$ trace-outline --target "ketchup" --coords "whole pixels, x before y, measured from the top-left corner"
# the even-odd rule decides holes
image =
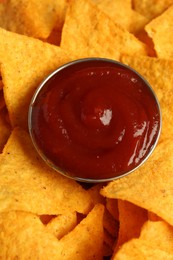
[[[82,61],[74,62],[59,70],[50,77],[39,90],[32,103],[31,124],[31,130],[34,142],[43,157],[47,159],[48,163],[56,167],[65,174],[75,178],[100,180],[98,179],[110,179],[124,174],[136,168],[148,155],[153,148],[158,138],[160,126],[160,116],[158,104],[156,98],[144,79],[131,69],[118,63],[104,59],[85,59]]]

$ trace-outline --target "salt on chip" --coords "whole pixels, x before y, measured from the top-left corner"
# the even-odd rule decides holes
[[[172,107],[173,101],[173,73],[172,75],[173,67],[173,61],[169,60],[155,58],[153,57],[135,56],[124,55],[121,60],[124,63],[130,66],[139,72],[148,81],[155,92],[158,98],[161,107],[162,117],[162,125],[161,140],[166,138],[170,136],[171,138],[173,135],[173,105]]]
[[[67,6],[66,0],[60,0],[56,1],[52,0],[45,0],[39,1],[29,0],[6,0],[3,4],[3,10],[0,19],[0,26],[7,30],[37,38],[42,38],[44,39],[48,37],[53,29],[56,23],[58,23],[62,26],[64,20],[65,14],[66,4]]]
[[[29,104],[32,96],[35,90],[39,85],[42,80],[51,72],[63,64],[73,59],[72,54],[69,59],[67,54],[58,47],[50,44],[45,43],[39,40],[29,37],[9,32],[3,29],[0,29],[0,54],[1,72],[4,85],[4,95],[10,118],[13,127],[16,126],[20,126],[23,128],[27,129],[28,125],[27,121],[28,111]]]
[[[54,218],[53,217],[47,225],[46,224],[46,229],[59,239],[60,239],[71,231],[76,227],[77,223],[77,216],[76,212],[67,212],[69,213],[59,215]]]
[[[132,260],[143,259],[156,259],[163,260],[161,259],[170,260],[172,259],[173,251],[172,243],[173,239],[173,231],[172,226],[168,225],[166,222],[162,221],[155,222],[149,221],[144,224],[144,225],[142,229],[140,237],[132,240],[124,244],[117,253],[112,259],[115,260],[128,259],[126,260],[134,259]]]
[[[135,10],[141,14],[145,16],[149,19],[151,20],[156,17],[162,13],[172,4],[173,4],[173,0],[132,0],[134,10]]]
[[[45,225],[40,220],[38,216],[27,212],[15,211],[11,211],[0,214],[0,242],[1,246],[0,255],[0,259],[15,259],[16,255],[20,259],[60,259],[64,260],[71,259],[79,260],[88,259],[93,259],[102,260],[103,232],[102,220],[104,209],[103,205],[96,205],[83,221],[77,225],[75,229],[59,240],[51,233],[47,230]]]
[[[149,20],[148,19],[132,9],[130,3],[129,5],[129,1],[115,0],[102,0],[97,4],[100,9],[105,13],[115,22],[121,26],[125,29],[134,34],[135,34],[142,30]]]
[[[114,59],[119,60],[120,54],[125,53],[135,53],[146,54],[147,50],[146,46],[141,42],[133,35],[126,30],[122,28],[113,21],[96,6],[92,1],[88,0],[72,0],[69,5],[66,16],[65,22],[63,27],[62,34],[61,47],[74,55],[76,54],[78,58],[89,57],[93,56],[110,58]]]
[[[146,25],[145,29],[149,36],[152,40],[154,44],[154,47],[158,57],[160,58],[169,59],[173,59],[173,53],[172,38],[173,18],[173,5],[170,6],[164,13],[157,17],[148,24]]]
[[[139,237],[143,224],[148,220],[148,214],[147,210],[146,210],[131,203],[127,201],[119,200],[118,199],[119,217],[119,222],[120,226],[119,229],[118,240],[116,246],[116,250],[117,250],[126,242],[133,238],[138,237]]]
[[[146,209],[156,214],[169,223],[173,226],[173,192],[172,194],[173,186],[173,177],[172,173],[173,165],[173,145],[172,138],[170,139],[168,138],[159,143],[150,157],[143,165],[134,172],[124,177],[109,183],[108,185],[103,188],[101,192],[103,196],[110,198],[117,198],[128,201],[136,205]]]
[[[8,203],[4,207],[4,200],[0,207],[0,211],[18,210],[29,211],[41,215],[41,214],[54,215],[62,214],[75,211],[85,214],[90,210],[92,203],[90,196],[78,183],[63,176],[48,167],[39,157],[32,144],[28,133],[16,127],[13,131],[6,145],[0,158],[0,174],[1,178],[0,187],[0,193]]]

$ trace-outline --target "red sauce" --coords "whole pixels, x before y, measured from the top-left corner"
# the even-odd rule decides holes
[[[50,79],[46,83],[37,96],[33,104],[31,121],[32,125],[32,134],[37,147],[48,159],[53,164],[69,175],[74,177],[94,179],[107,179],[122,175],[136,167],[146,158],[157,140],[160,126],[160,115],[158,105],[152,92],[140,76],[126,67],[113,63],[102,61],[87,60],[86,62],[73,64],[61,70]]]

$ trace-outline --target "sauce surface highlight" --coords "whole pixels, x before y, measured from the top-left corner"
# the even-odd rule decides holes
[[[98,60],[78,63],[61,70],[50,79],[46,83],[37,96],[32,106],[32,134],[37,147],[47,157],[50,162],[69,175],[75,177],[89,179],[107,179],[122,175],[136,167],[145,159],[155,143],[157,139],[160,126],[160,116],[158,106],[152,92],[143,80],[133,71],[123,66],[113,63]]]

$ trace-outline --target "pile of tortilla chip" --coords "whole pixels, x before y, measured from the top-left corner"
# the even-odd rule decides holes
[[[173,259],[173,42],[173,0],[43,0],[0,0],[0,259],[4,260],[9,259],[39,259],[43,260],[66,259],[84,260],[97,259],[127,260],[148,259]],[[47,75],[60,66],[70,61],[87,57],[102,57],[120,61],[132,67],[145,77],[154,90],[160,102],[162,113],[162,131],[158,145],[148,160],[140,168],[129,175],[109,183],[86,185],[67,178],[50,169],[40,158],[33,147],[28,131],[27,119],[28,115],[28,107],[35,90]]]

